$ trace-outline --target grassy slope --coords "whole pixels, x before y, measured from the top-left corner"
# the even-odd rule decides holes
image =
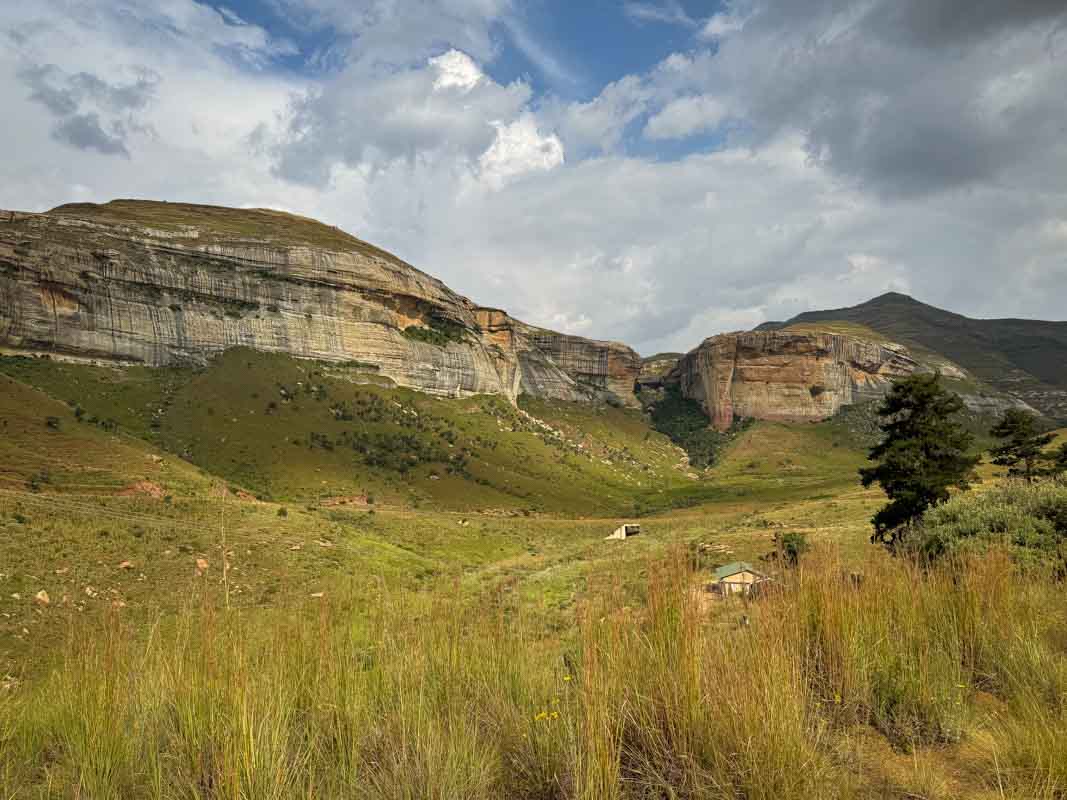
[[[511,585],[552,618],[562,619],[592,575],[622,559],[639,575],[643,560],[672,541],[719,542],[722,562],[734,556],[754,559],[771,549],[771,536],[784,524],[815,532],[828,523],[827,536],[861,552],[865,547],[864,524],[878,493],[856,491],[853,478],[860,455],[832,425],[788,426],[760,423],[741,435],[732,451],[702,480],[688,479],[679,467],[680,453],[633,411],[537,401],[524,402],[525,416],[491,399],[446,401],[329,378],[311,363],[235,351],[215,368],[200,372],[116,370],[25,359],[4,359],[0,366],[22,380],[0,377],[6,436],[0,450],[7,486],[19,494],[0,494],[6,573],[0,583],[0,658],[11,665],[18,653],[47,651],[53,624],[72,608],[92,609],[118,600],[135,614],[170,605],[188,592],[222,592],[221,556],[224,531],[229,552],[231,601],[238,606],[286,605],[349,580],[435,586],[457,580],[469,588]],[[307,447],[310,431],[334,437],[355,423],[335,419],[329,407],[361,397],[381,399],[389,419],[368,425],[391,435],[417,435],[441,442],[439,431],[455,431],[455,449],[473,446],[469,477],[449,476],[441,464],[421,464],[404,475],[386,467],[367,467],[351,449]],[[636,496],[644,509],[699,500],[697,507],[645,519],[646,535],[615,549],[602,538],[629,515]],[[319,499],[364,493],[376,494],[376,502],[326,505]],[[274,494],[273,503],[225,493],[225,485]],[[120,424],[111,433],[86,420],[111,410]],[[122,490],[149,480],[167,500]],[[36,608],[31,597],[44,588],[56,602],[49,610]],[[35,495],[24,489],[44,465],[50,473]],[[204,472],[162,448],[190,449]],[[69,405],[51,399],[21,381],[31,381],[67,398]],[[326,397],[300,389],[297,382],[326,388]],[[293,391],[290,403],[280,402],[278,381]],[[208,575],[196,576],[196,559],[208,559]],[[525,516],[519,510],[539,507],[552,514]],[[266,415],[267,397],[278,397],[276,412]],[[48,416],[59,418],[59,431],[47,427]],[[72,404],[86,409],[77,422]]]
[[[231,350],[205,370],[119,370],[38,359],[0,359],[0,370],[85,409],[85,418],[116,419],[120,429],[143,437],[260,496],[292,502],[367,495],[385,503],[428,504],[442,509],[595,514],[631,513],[635,502],[648,509],[668,507],[707,490],[679,470],[682,454],[662,436],[648,430],[637,411],[529,401],[520,412],[494,397],[445,402],[416,392],[366,385],[355,370],[244,350]]]

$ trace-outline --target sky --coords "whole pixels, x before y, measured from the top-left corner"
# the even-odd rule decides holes
[[[482,305],[500,307],[531,323],[594,338],[624,341],[644,353],[691,349],[707,336],[810,310],[852,305],[891,290],[971,316],[1067,319],[1067,0],[375,0],[0,0],[0,208],[39,211],[64,203],[130,197],[289,210],[337,225],[402,257]]]

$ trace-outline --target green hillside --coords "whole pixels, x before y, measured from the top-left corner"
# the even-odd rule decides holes
[[[122,369],[26,358],[0,358],[0,795],[7,797],[425,797],[503,797],[651,797],[645,775],[656,775],[656,797],[693,785],[692,797],[816,797],[830,784],[839,798],[1061,797],[1063,774],[1063,594],[1036,568],[1024,573],[997,554],[960,570],[918,570],[869,543],[869,518],[885,497],[856,483],[870,421],[861,407],[814,425],[755,422],[721,441],[714,465],[696,471],[639,410],[526,400],[516,409],[495,398],[442,399],[369,384],[359,369],[236,350],[200,370]],[[773,576],[783,591],[730,602],[703,591],[716,567],[740,559]],[[805,535],[812,548],[799,570],[786,570],[773,554],[786,533]],[[622,542],[603,538],[638,510],[642,534]],[[604,777],[585,793],[572,792],[599,757]],[[965,515],[982,501],[976,491],[952,507]]]
[[[983,382],[1000,391],[1018,397],[1054,419],[1067,420],[1067,321],[1048,321],[1013,319],[973,319],[924,304],[904,294],[888,293],[857,306],[839,309],[805,312],[784,323],[767,323],[762,328],[776,328],[810,323],[843,322],[862,325],[892,340],[923,352],[939,354],[962,367]]]
[[[138,436],[260,498],[288,502],[420,505],[446,510],[522,513],[612,514],[642,512],[690,504],[714,491],[689,475],[682,451],[649,427],[638,410],[524,399],[516,409],[500,398],[484,396],[448,401],[412,391],[371,385],[357,367],[319,363],[234,348],[202,369],[120,369],[29,358],[0,358],[0,371],[65,402],[79,425]]]

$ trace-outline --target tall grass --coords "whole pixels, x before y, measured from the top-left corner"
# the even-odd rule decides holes
[[[877,796],[871,777],[879,764],[858,764],[846,754],[857,730],[878,731],[898,754],[922,750],[923,785],[939,785],[937,775],[926,772],[941,747],[967,747],[970,781],[996,795],[1061,800],[1067,791],[1067,600],[1049,575],[1021,571],[1003,554],[967,557],[929,571],[877,554],[859,577],[848,574],[832,553],[821,551],[779,581],[777,590],[751,603],[708,600],[681,554],[650,564],[644,603],[627,608],[611,583],[591,591],[569,639],[557,640],[502,593],[471,601],[443,586],[437,593],[392,593],[313,604],[299,612],[224,613],[204,601],[143,631],[116,614],[71,626],[65,661],[47,676],[0,695],[0,797],[159,798],[519,798],[584,800],[654,798],[836,798]],[[892,785],[885,797],[919,791]]]

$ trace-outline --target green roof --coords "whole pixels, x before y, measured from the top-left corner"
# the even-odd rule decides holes
[[[747,562],[733,562],[716,569],[714,574],[717,580],[721,580],[735,574],[746,571],[752,572],[758,575],[763,575],[759,571],[754,568]]]

